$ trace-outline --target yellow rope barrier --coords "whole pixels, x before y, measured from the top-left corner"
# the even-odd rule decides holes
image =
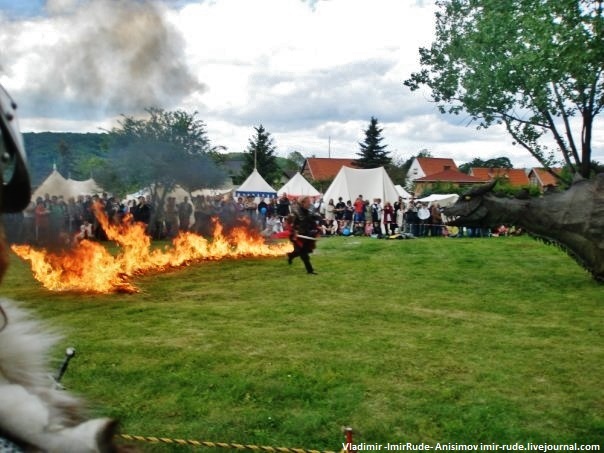
[[[327,450],[323,451],[317,450],[297,448],[277,447],[267,446],[247,445],[235,443],[229,443],[205,441],[194,440],[176,439],[162,437],[144,436],[124,434],[120,434],[117,436],[129,441],[135,441],[155,443],[161,443],[211,448],[224,448],[242,450],[250,450],[258,452],[279,453],[336,453],[338,452]]]

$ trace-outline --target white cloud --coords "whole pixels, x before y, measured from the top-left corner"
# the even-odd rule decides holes
[[[0,80],[20,103],[23,130],[95,131],[113,126],[120,114],[134,115],[151,106],[199,112],[214,145],[225,145],[229,151],[244,151],[256,125],[263,124],[272,135],[279,152],[284,155],[296,150],[307,156],[355,157],[371,116],[377,117],[384,130],[384,141],[395,155],[408,157],[426,148],[436,155],[455,158],[458,163],[477,157],[509,156],[517,166],[535,163],[523,149],[511,145],[511,139],[499,128],[479,131],[464,118],[441,116],[425,92],[410,92],[401,82],[419,68],[418,47],[431,44],[435,9],[433,1],[387,0],[50,0],[37,13],[30,8],[20,16],[13,11],[0,11],[0,47],[3,51],[0,66]],[[604,136],[601,125],[594,138],[595,156],[602,155]]]

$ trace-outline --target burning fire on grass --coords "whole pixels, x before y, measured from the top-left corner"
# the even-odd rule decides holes
[[[289,243],[266,244],[262,236],[243,227],[235,227],[226,235],[219,220],[214,219],[213,239],[209,240],[196,234],[184,232],[175,237],[171,247],[162,249],[151,249],[151,239],[146,233],[144,224],[131,222],[131,218],[125,218],[124,223],[117,225],[110,224],[104,212],[97,209],[95,213],[109,240],[115,241],[121,249],[115,257],[100,243],[84,240],[71,249],[61,252],[50,252],[44,249],[37,250],[28,245],[13,245],[12,250],[21,258],[30,262],[34,277],[46,288],[52,291],[68,291],[92,293],[138,292],[138,288],[128,281],[132,276],[164,271],[185,266],[205,260],[219,260],[231,258],[282,256],[292,248]]]

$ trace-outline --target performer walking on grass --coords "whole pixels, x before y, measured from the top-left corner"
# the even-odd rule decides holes
[[[288,253],[288,263],[291,264],[294,258],[299,256],[303,262],[308,274],[317,274],[314,270],[310,260],[309,254],[312,253],[316,245],[316,238],[318,230],[317,222],[321,217],[310,210],[311,200],[309,196],[303,196],[298,199],[298,202],[291,207],[291,213],[289,217],[290,229],[290,239],[294,247],[293,252]]]

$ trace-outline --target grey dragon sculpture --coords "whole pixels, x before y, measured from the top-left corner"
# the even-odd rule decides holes
[[[533,236],[547,243],[558,245],[580,264],[587,269],[598,282],[604,283],[604,172],[589,179],[578,179],[566,190],[549,194],[536,198],[518,199],[499,197],[491,191],[497,181],[473,189],[461,196],[455,204],[445,209],[444,214],[450,219],[449,224],[458,226],[481,227],[492,227],[504,224],[519,226]]]

